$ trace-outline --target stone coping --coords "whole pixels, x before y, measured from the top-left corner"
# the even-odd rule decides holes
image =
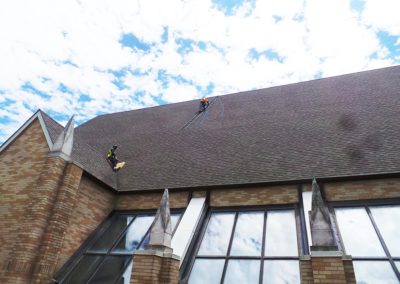
[[[148,249],[146,250],[135,251],[134,256],[137,255],[141,255],[156,256],[164,258],[171,258],[180,261],[180,257],[170,252],[166,252],[157,250]]]

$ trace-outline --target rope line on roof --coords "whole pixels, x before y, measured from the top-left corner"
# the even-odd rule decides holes
[[[208,107],[202,112],[198,113],[195,114],[193,118],[188,121],[180,130],[183,130],[189,126],[197,117],[201,116],[202,113],[204,113],[204,116],[207,111],[209,107],[210,108],[214,103],[217,99],[219,97],[215,97],[210,103]]]

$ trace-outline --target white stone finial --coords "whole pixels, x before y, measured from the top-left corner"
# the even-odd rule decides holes
[[[62,158],[70,159],[71,153],[72,153],[74,134],[74,116],[72,116],[56,140],[51,150],[51,154],[55,155],[59,154],[60,155],[64,157]]]
[[[169,200],[169,196],[168,189],[165,189],[160,203],[160,207],[159,207],[152,225],[152,230],[151,228],[150,236],[149,247],[158,250],[171,250],[172,252],[171,245],[172,232]]]
[[[334,236],[331,222],[330,218],[329,211],[323,199],[321,194],[320,189],[315,179],[313,179],[312,186],[312,209],[309,213],[310,225],[311,230],[312,242],[313,247],[317,248],[324,247],[329,247],[333,250],[336,249],[336,242]]]

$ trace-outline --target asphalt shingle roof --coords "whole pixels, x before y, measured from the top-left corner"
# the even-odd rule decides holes
[[[82,164],[87,172],[120,191],[127,191],[219,185],[244,184],[329,177],[377,174],[381,173],[400,172],[400,66],[387,68],[229,95],[210,98],[211,105],[206,112],[199,115],[188,125],[198,109],[199,100],[98,116],[76,128],[73,159]],[[118,145],[117,156],[126,162],[126,167],[117,173],[112,172],[105,158],[106,151],[114,144]]]

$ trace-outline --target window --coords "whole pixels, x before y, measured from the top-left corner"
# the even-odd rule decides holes
[[[188,280],[189,284],[206,283],[227,283],[231,284],[240,283],[300,283],[296,218],[294,209],[268,210],[240,210],[225,211],[211,210],[193,262]]]
[[[130,283],[132,267],[132,255],[137,250],[145,248],[149,241],[149,237],[150,227],[155,217],[155,213],[140,213],[132,214],[115,212],[109,221],[101,225],[94,237],[86,243],[84,251],[76,261],[68,267],[66,272],[59,276],[61,283]],[[171,214],[172,229],[174,229],[179,220],[180,214]]]
[[[400,205],[394,205],[381,206],[371,205],[365,205],[357,207],[335,207],[335,213],[340,233],[346,253],[352,256],[357,283],[399,283],[400,279],[399,269],[400,265]]]

